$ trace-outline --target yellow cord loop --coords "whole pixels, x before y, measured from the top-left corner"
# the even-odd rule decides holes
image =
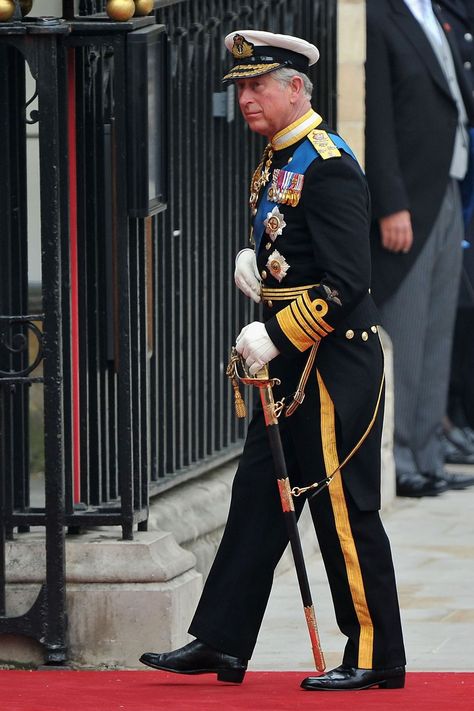
[[[291,492],[294,497],[298,497],[303,494],[311,490],[316,489],[321,486],[329,486],[333,478],[334,474],[326,478],[319,482],[315,482],[307,487],[292,487]]]
[[[372,417],[364,433],[355,446],[341,463],[326,478],[319,482],[315,482],[307,487],[294,487],[292,490],[292,495],[297,497],[311,490],[329,486],[335,474],[343,468],[357,452],[368,436],[375,422],[379,409],[385,381],[385,376],[383,373],[375,408]],[[316,495],[320,491],[315,491],[312,496]]]

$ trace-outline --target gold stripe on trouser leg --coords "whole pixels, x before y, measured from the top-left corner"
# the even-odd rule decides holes
[[[340,470],[337,472],[328,488],[335,519],[336,530],[340,541],[345,563],[349,586],[354,606],[360,627],[358,662],[358,668],[372,669],[373,660],[373,625],[367,604],[360,564],[351,529],[347,507],[343,489]],[[339,464],[336,442],[334,405],[318,371],[317,376],[320,395],[321,429],[322,443],[326,473],[329,474],[336,469]]]

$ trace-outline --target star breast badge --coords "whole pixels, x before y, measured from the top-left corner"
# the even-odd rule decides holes
[[[270,272],[274,278],[281,282],[286,275],[290,266],[286,261],[284,257],[275,249],[269,256],[268,260],[266,265]]]
[[[267,218],[264,220],[265,230],[273,242],[280,235],[282,235],[283,230],[287,223],[284,220],[284,216],[279,210],[278,206],[275,206],[271,212],[267,213]]]

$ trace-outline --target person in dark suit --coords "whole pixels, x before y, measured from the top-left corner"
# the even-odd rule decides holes
[[[463,262],[454,333],[446,420],[442,439],[446,461],[457,463],[474,463],[474,339],[472,335],[474,330],[474,227],[472,216],[474,205],[474,132],[471,128],[471,149],[470,168],[466,177],[461,186],[466,237],[463,253]],[[467,81],[474,92],[474,3],[466,0],[439,0],[433,5],[445,32],[450,35],[458,50]]]
[[[446,33],[450,33],[452,40],[456,46],[465,72],[468,83],[474,91],[474,3],[470,0],[434,0],[433,5],[436,14]]]
[[[301,686],[309,691],[403,687],[405,676],[405,659],[394,573],[389,543],[380,519],[380,446],[383,409],[383,356],[377,331],[378,315],[370,295],[369,198],[366,180],[350,148],[311,107],[308,68],[319,57],[315,47],[297,38],[246,29],[226,36],[226,45],[234,57],[234,66],[224,79],[236,83],[240,109],[251,130],[266,136],[270,142],[252,179],[250,201],[253,218],[253,249],[243,249],[236,257],[235,283],[248,296],[263,304],[262,319],[244,326],[235,344],[252,374],[269,364],[270,376],[282,381],[274,397],[285,402],[279,426],[292,486],[305,487],[320,481],[320,493],[309,502],[333,597],[338,625],[347,639],[342,665],[318,677],[306,677]],[[145,653],[141,661],[154,668],[188,674],[214,672],[220,680],[242,682],[258,633],[272,585],[275,567],[288,542],[262,408],[255,410],[234,482],[229,515],[223,538],[189,630],[196,639],[185,647],[165,654]],[[287,489],[298,517],[301,511],[304,497],[293,498]],[[324,487],[327,475],[335,477]]]
[[[474,483],[474,478],[446,473],[439,434],[446,407],[450,355],[461,266],[462,242],[464,234],[459,183],[466,175],[469,153],[468,127],[474,118],[472,96],[456,51],[435,15],[429,0],[367,0],[366,113],[366,172],[372,199],[372,294],[381,311],[382,322],[393,342],[395,395],[394,451],[397,475],[397,493],[402,496],[436,495],[449,488],[461,489]]]

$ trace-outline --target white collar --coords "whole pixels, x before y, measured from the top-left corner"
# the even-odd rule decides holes
[[[299,141],[322,122],[322,117],[311,109],[297,120],[273,136],[271,143],[273,150],[281,150]]]

